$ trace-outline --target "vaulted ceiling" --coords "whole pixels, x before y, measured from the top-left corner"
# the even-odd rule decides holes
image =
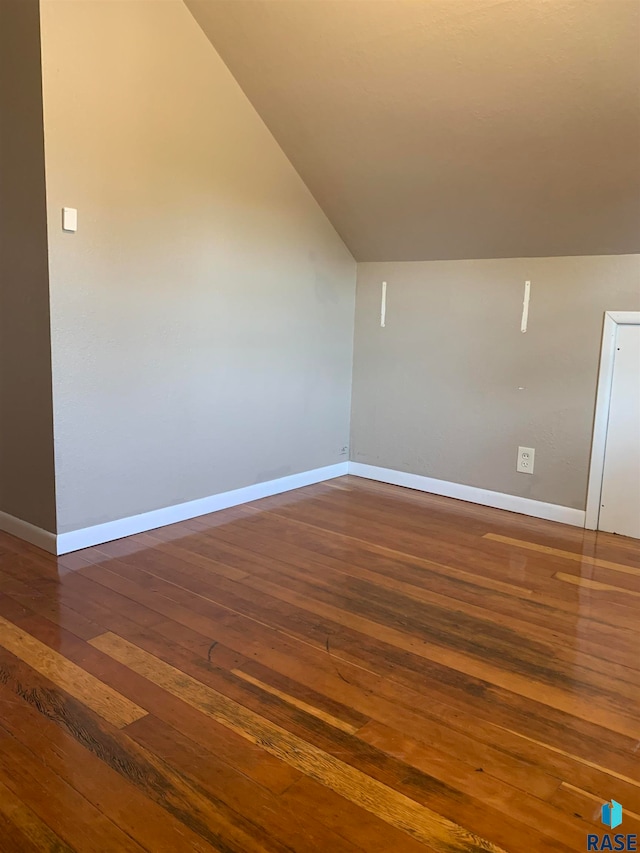
[[[411,260],[640,252],[640,0],[185,0],[191,11],[358,261]]]

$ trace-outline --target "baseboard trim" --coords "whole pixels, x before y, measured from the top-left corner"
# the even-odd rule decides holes
[[[51,553],[56,554],[56,535],[50,532],[3,512],[0,512],[0,531],[10,534],[27,542],[43,549]]]
[[[282,493],[348,474],[348,463],[344,462],[225,492],[196,500],[93,526],[57,535],[57,554],[61,555],[110,541],[172,524],[270,496]]]
[[[349,474],[369,479],[443,496],[535,517],[581,527],[585,526],[585,511],[553,504],[428,477],[351,461],[348,465]]]
[[[580,527],[585,527],[585,511],[423,476],[355,462],[343,462],[153,511],[57,535],[0,511],[0,530],[15,536],[51,553],[61,555],[253,501],[328,480],[348,474],[451,498]]]

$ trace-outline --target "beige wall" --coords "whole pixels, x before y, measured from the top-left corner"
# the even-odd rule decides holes
[[[0,258],[0,510],[54,531],[64,532],[341,461],[349,440],[355,262],[181,1],[42,0],[44,110],[49,246],[47,260],[37,7],[31,0],[1,0],[2,112]],[[603,311],[640,309],[640,255],[359,264],[350,442],[353,460],[578,508],[584,507]],[[517,444],[536,447],[535,475],[515,473]],[[529,331],[519,332],[524,279],[533,281]],[[60,208],[77,206],[80,226],[76,235],[60,231]],[[379,328],[380,281],[388,281],[387,327]],[[56,477],[54,484],[50,346],[53,350]],[[52,332],[49,336],[49,260]]]
[[[43,65],[59,533],[346,460],[349,425],[355,262],[181,1],[156,2],[43,0],[42,7]],[[75,235],[60,231],[60,207],[78,207],[80,227]]]
[[[351,443],[351,460],[581,509],[585,507],[587,481],[603,314],[607,310],[640,310],[640,255],[626,255],[403,263],[367,263],[358,265]],[[534,475],[519,474],[515,471],[518,444],[536,448]],[[524,280],[532,280],[528,332],[520,333]],[[381,281],[388,281],[386,328],[380,328]]]
[[[214,45],[359,262],[640,253],[640,3],[636,0],[339,0],[332,2],[260,0],[186,0]]]
[[[0,511],[50,531],[56,531],[50,358],[49,312],[41,85],[39,16],[37,0],[1,0],[0,5]]]

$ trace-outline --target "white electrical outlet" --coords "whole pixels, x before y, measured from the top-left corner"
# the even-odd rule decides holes
[[[519,472],[529,474],[533,474],[534,468],[535,449],[527,447],[518,447],[517,470]]]

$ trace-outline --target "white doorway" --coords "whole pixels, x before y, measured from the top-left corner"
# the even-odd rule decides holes
[[[591,461],[585,526],[590,529],[597,529],[640,539],[640,312],[607,312],[605,319]]]

